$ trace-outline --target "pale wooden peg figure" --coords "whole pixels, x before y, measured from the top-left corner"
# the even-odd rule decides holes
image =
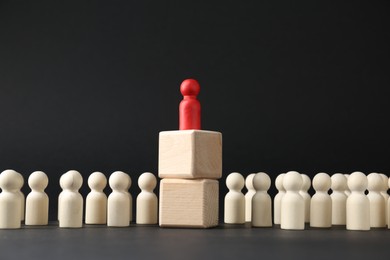
[[[364,192],[367,188],[368,183],[366,175],[361,172],[353,172],[348,179],[348,186],[351,192],[351,193],[348,197],[346,205],[346,217],[347,215],[346,228],[348,230],[359,230],[363,231],[370,230],[370,202]]]
[[[301,174],[301,175],[303,182],[302,186],[299,192],[302,197],[303,197],[305,204],[305,223],[309,223],[310,221],[310,209],[311,197],[308,192],[308,189],[309,191],[311,185],[311,181],[309,177],[305,174]]]
[[[381,176],[377,173],[370,173],[367,177],[368,184],[367,188],[369,192],[368,191],[367,197],[370,202],[370,227],[375,228],[382,228],[386,227],[386,217],[385,213],[386,205],[385,200],[383,196],[380,192],[383,188],[383,181]]]
[[[347,188],[347,179],[344,174],[338,173],[337,173],[332,175],[331,180],[331,186],[332,192],[331,196],[332,204],[332,225],[346,225],[346,201],[348,197],[345,192]]]
[[[0,175],[0,188],[2,191],[0,194],[0,229],[16,229],[21,227],[21,201],[19,193],[18,193],[22,187],[23,184],[21,179],[19,173],[13,170],[4,170]]]
[[[125,227],[130,225],[130,199],[127,190],[126,190],[129,185],[129,178],[127,174],[121,171],[113,172],[109,178],[109,185],[113,192],[108,196],[107,219],[107,225],[115,227]]]
[[[313,179],[313,187],[316,192],[313,196],[311,200],[310,227],[326,228],[330,228],[332,224],[332,201],[330,196],[328,192],[331,186],[331,178],[328,174],[324,173],[317,173]]]
[[[47,225],[48,223],[49,203],[49,199],[48,195],[44,191],[48,185],[48,177],[44,172],[40,171],[35,171],[29,176],[28,180],[28,184],[31,190],[31,192],[27,195],[26,202],[26,206],[25,225]]]
[[[388,189],[388,178],[385,174],[381,173],[380,174],[381,178],[382,176],[383,185],[381,189],[381,194],[384,198],[386,207],[387,207],[387,203],[389,199],[389,194],[387,193]],[[388,214],[387,210],[385,210],[386,225],[388,225],[388,218],[387,214]]]
[[[158,220],[158,200],[156,195],[153,191],[156,187],[157,183],[157,179],[153,174],[149,172],[145,172],[139,177],[138,181],[138,185],[141,190],[139,194],[136,199],[136,224],[157,224]]]
[[[59,228],[82,228],[83,210],[83,198],[79,191],[81,187],[83,182],[83,178],[79,172],[74,170],[70,170],[60,179],[61,184],[62,184],[64,189],[62,193],[60,194],[61,198],[59,198]]]
[[[256,192],[256,191],[253,186],[253,178],[255,175],[255,173],[252,173],[247,176],[245,180],[245,187],[247,188],[247,192],[245,195],[245,218],[246,222],[251,222],[252,212],[252,198]]]
[[[305,224],[305,212],[304,201],[303,197],[299,194],[299,190],[301,189],[303,181],[301,176],[298,172],[294,171],[290,171],[286,173],[283,179],[283,185],[286,191],[285,195],[282,197],[281,206],[281,229],[292,230],[304,230]]]
[[[91,191],[89,193],[86,198],[86,203],[85,224],[107,224],[107,196],[103,191],[107,184],[107,178],[103,173],[99,172],[94,172],[89,176],[88,181],[88,185]]]
[[[229,174],[226,180],[226,184],[229,191],[226,195],[224,201],[224,219],[225,223],[232,224],[245,224],[245,196],[241,191],[244,186],[244,178],[240,173],[234,172]]]
[[[278,191],[274,198],[274,224],[276,224],[280,225],[281,217],[281,213],[280,215],[281,209],[281,202],[282,198],[285,194],[286,193],[284,188],[283,185],[283,179],[285,175],[285,173],[281,173],[283,174],[279,174],[275,180],[275,186]]]
[[[350,189],[349,188],[347,184],[347,186],[345,192],[345,193],[348,197],[351,193]],[[345,178],[346,176],[347,182],[348,183],[348,179],[350,175],[351,174],[344,174]]]
[[[270,177],[264,172],[258,172],[253,178],[253,186],[256,192],[252,199],[252,227],[272,227],[272,211],[271,198],[267,192],[270,187],[271,183]]]

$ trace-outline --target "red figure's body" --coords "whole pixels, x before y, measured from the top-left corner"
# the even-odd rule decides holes
[[[201,107],[200,103],[197,99],[197,96],[200,90],[199,84],[196,80],[192,79],[187,79],[182,82],[180,89],[184,99],[180,102],[179,109],[179,130],[188,130],[192,129],[199,130],[201,129]]]

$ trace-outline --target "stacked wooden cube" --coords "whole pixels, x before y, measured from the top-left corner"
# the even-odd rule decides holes
[[[222,134],[218,132],[201,130],[178,130],[160,132],[159,137],[159,177],[162,178],[160,184],[159,225],[162,227],[177,227],[206,228],[213,227],[218,225],[219,184],[218,181],[222,176]]]

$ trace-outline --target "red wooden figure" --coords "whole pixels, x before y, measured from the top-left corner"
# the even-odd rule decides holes
[[[201,107],[200,103],[197,99],[197,95],[199,94],[200,88],[199,83],[194,79],[187,79],[182,82],[180,89],[184,99],[180,102],[179,109],[179,130],[185,130],[194,129],[201,130]]]

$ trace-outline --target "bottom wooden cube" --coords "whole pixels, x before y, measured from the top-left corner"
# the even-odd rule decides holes
[[[217,180],[205,179],[195,179],[191,180],[179,179],[162,179],[160,183],[159,225],[162,227],[171,227],[206,228],[218,226],[218,206],[219,186]]]

